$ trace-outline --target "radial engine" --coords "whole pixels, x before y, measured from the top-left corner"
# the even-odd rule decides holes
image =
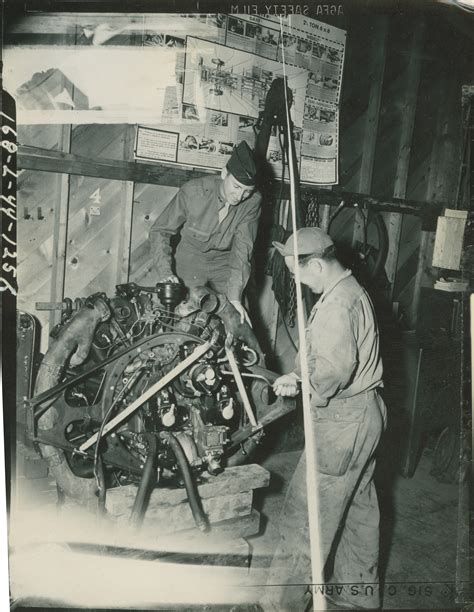
[[[41,362],[36,379],[35,395],[29,402],[28,432],[45,460],[61,492],[81,502],[97,499],[104,504],[107,488],[137,482],[137,506],[143,505],[139,498],[145,488],[166,483],[185,484],[190,502],[195,495],[192,484],[202,471],[215,475],[226,466],[240,462],[260,438],[266,425],[294,408],[293,400],[275,397],[270,387],[276,375],[263,367],[263,357],[251,326],[240,322],[240,316],[225,296],[203,287],[191,289],[185,300],[182,285],[168,283],[146,288],[130,283],[116,287],[116,295],[111,298],[102,293],[63,303],[63,320],[53,331],[49,348]],[[195,517],[199,526],[201,521],[196,511]]]

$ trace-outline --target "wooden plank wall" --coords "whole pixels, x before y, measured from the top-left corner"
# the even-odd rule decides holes
[[[359,22],[352,19],[348,39],[341,106],[341,186],[352,191],[367,191],[369,178],[371,182],[370,192],[377,197],[401,197],[421,201],[449,201],[455,190],[456,165],[460,163],[460,85],[468,70],[469,55],[464,51],[471,42],[449,23],[428,14],[424,22],[419,15],[411,19],[406,15],[390,18],[385,49],[369,43],[375,41],[374,28],[381,32],[380,16],[374,15]],[[390,256],[385,270],[390,284],[389,297],[400,303],[407,325],[412,328],[416,322],[415,280],[418,274],[421,286],[432,286],[437,271],[431,268],[433,233],[427,240],[426,251],[419,271],[420,242],[422,235],[421,220],[414,216],[393,214],[384,216],[390,237]],[[384,52],[386,57],[382,80],[375,150],[372,169],[362,162],[368,157],[374,133],[367,130],[375,83],[370,83],[370,66],[377,67],[377,60]],[[352,231],[353,213],[344,210],[331,226],[331,233],[345,242]],[[373,35],[366,35],[369,27]],[[410,307],[415,299],[415,309]]]
[[[152,266],[152,261],[147,240],[149,231],[153,223],[177,191],[177,188],[152,185],[136,184],[133,208],[132,233],[131,242],[130,267],[130,280],[146,286],[155,284],[158,280]]]
[[[123,250],[128,248],[130,232],[131,203],[133,195],[130,182],[78,176],[71,176],[67,246],[65,295],[72,297],[77,296],[86,296],[102,290],[111,296],[114,292],[115,285],[126,280],[127,274],[123,274]],[[72,134],[71,152],[85,157],[124,160],[131,156],[130,126],[120,125],[83,125],[74,127]]]
[[[460,164],[461,85],[466,69],[465,58],[462,51],[466,41],[448,24],[440,24],[428,19],[425,44],[423,48],[423,61],[413,139],[407,188],[407,197],[430,201],[444,201],[449,203],[455,191],[456,172],[452,170]],[[438,273],[431,265],[434,236],[433,227],[424,229],[430,230],[429,235],[424,234],[420,222],[408,216],[403,224],[394,294],[407,314],[409,325],[416,326],[419,301],[419,291],[422,286],[432,287]]]
[[[146,285],[153,285],[157,279],[152,267],[147,238],[151,225],[176,192],[176,187],[159,186],[73,175],[57,175],[53,173],[26,170],[21,173],[19,195],[19,273],[20,293],[18,307],[36,315],[42,326],[42,351],[46,348],[48,331],[50,327],[49,314],[35,310],[35,302],[60,301],[65,297],[85,297],[100,290],[112,296],[116,285],[131,280]],[[104,158],[122,160],[133,158],[133,146],[136,127],[119,125],[83,125],[72,128],[70,148],[72,153],[91,158]],[[60,149],[65,126],[25,127],[19,140],[23,144],[34,144],[48,148]],[[64,201],[64,180],[67,180],[66,201]],[[57,322],[59,313],[55,312],[53,323]],[[61,221],[54,222],[60,211]],[[61,252],[64,267],[61,273]],[[58,270],[53,274],[53,265]],[[63,230],[58,231],[59,222]]]
[[[60,205],[62,188],[65,176],[60,174],[22,170],[18,180],[18,283],[19,289],[17,301],[18,309],[33,313],[37,316],[44,331],[43,338],[47,335],[50,325],[49,312],[36,312],[33,305],[38,301],[47,301],[51,300],[53,268],[55,264],[55,247],[53,239],[55,223],[55,214]],[[30,141],[41,143],[45,148],[60,150],[62,143],[62,126],[19,126],[18,139],[22,143]]]
[[[348,34],[340,117],[340,186],[350,191],[364,190],[378,197],[406,196],[410,200],[447,200],[455,190],[455,168],[459,158],[460,110],[460,88],[469,60],[464,51],[466,39],[459,31],[429,15],[423,30],[419,18],[391,17],[388,23],[379,14],[351,16]],[[176,191],[176,187],[163,187],[79,176],[66,177],[50,173],[23,171],[20,178],[19,209],[19,273],[20,293],[19,306],[38,315],[46,331],[50,322],[47,314],[35,313],[35,301],[88,295],[96,291],[113,292],[115,284],[129,280],[152,285],[155,279],[146,240],[151,224]],[[114,125],[90,126],[31,126],[20,129],[20,142],[87,156],[132,161],[134,126]],[[421,286],[432,283],[430,265],[431,236],[426,242],[426,252],[420,269],[421,222],[417,217],[405,215],[402,223],[399,217],[387,217],[391,230],[391,258],[387,266],[392,298],[401,304],[411,326],[415,318],[409,307],[413,300],[417,270]],[[353,234],[353,212],[344,210],[334,222],[330,232],[351,241]]]
[[[361,32],[367,25],[367,20],[355,18],[352,26],[347,35],[347,46],[346,50],[340,113],[340,186],[350,191],[357,191],[360,178],[364,137],[369,100],[370,85],[371,81],[369,71],[361,68],[371,64],[371,58],[374,51],[370,35],[360,36]],[[352,240],[354,214],[353,210],[342,210],[331,224],[331,234],[344,243]]]

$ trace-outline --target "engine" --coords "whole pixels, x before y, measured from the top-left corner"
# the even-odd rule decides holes
[[[177,484],[190,482],[190,474],[198,475],[203,470],[215,475],[240,452],[241,445],[258,440],[264,425],[292,409],[293,402],[272,396],[271,384],[276,375],[262,367],[262,354],[250,325],[240,323],[239,315],[225,297],[207,288],[192,289],[183,301],[184,288],[177,284],[160,284],[155,287],[142,287],[131,283],[117,286],[114,298],[99,293],[87,298],[66,301],[64,319],[52,332],[53,338],[39,368],[34,397],[30,402],[29,430],[59,487],[67,495],[82,501],[104,495],[108,488],[142,480],[147,472],[150,480]]]

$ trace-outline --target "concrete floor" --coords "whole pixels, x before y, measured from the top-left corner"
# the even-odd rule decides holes
[[[413,479],[406,479],[395,473],[388,477],[386,471],[383,479],[379,477],[378,490],[381,513],[381,573],[384,581],[383,609],[437,609],[444,610],[455,607],[455,591],[456,571],[458,486],[454,484],[441,484],[431,475],[432,451],[425,449]],[[272,474],[271,488],[256,500],[262,514],[262,535],[249,539],[257,559],[270,558],[278,540],[278,517],[284,498],[287,485],[299,458],[300,451],[274,454],[265,459],[263,464]],[[256,583],[262,579],[262,568],[253,568]]]
[[[383,609],[422,609],[445,610],[455,607],[456,582],[456,559],[458,527],[458,485],[440,483],[430,474],[433,450],[425,449],[413,479],[404,479],[393,469],[382,468],[378,476],[378,489],[381,512],[381,574],[384,581],[383,596]],[[261,586],[266,583],[267,570],[279,537],[278,528],[278,518],[284,499],[287,486],[302,451],[296,450],[289,452],[272,452],[260,461],[271,474],[271,484],[268,489],[259,491],[255,496],[255,506],[261,513],[261,534],[248,539],[252,553],[250,571],[238,570],[228,578],[231,586],[230,602],[235,595],[235,587],[245,593],[245,601],[258,601],[262,592]],[[55,484],[49,479],[44,479],[45,487],[35,492],[36,504],[41,500],[48,506],[54,504],[56,497]],[[216,569],[212,569],[211,584],[215,583]],[[229,610],[229,606],[221,606],[220,610]],[[247,610],[238,606],[233,610]],[[216,610],[213,605],[208,610]]]

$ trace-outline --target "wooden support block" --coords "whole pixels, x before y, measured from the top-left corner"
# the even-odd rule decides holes
[[[216,476],[205,475],[204,481],[197,487],[204,512],[212,526],[219,522],[218,531],[226,532],[243,531],[248,535],[258,532],[259,518],[252,511],[253,489],[269,486],[269,472],[257,464],[227,468],[223,473]],[[144,528],[151,527],[158,533],[166,533],[196,528],[185,489],[173,489],[157,488],[152,492],[144,520]],[[138,487],[130,485],[109,490],[107,494],[106,508],[110,515],[121,522],[129,520]],[[243,525],[233,522],[223,525],[223,521],[239,521],[243,517],[247,517]]]
[[[238,493],[268,486],[270,477],[269,472],[259,465],[251,464],[252,465],[230,467],[225,469],[222,473],[216,476],[212,476],[206,473],[198,487],[198,492],[201,499],[213,498],[218,496]],[[107,491],[107,507],[110,512],[120,514],[124,507],[131,509],[135,499],[137,487],[133,485],[129,485]],[[153,491],[150,503],[164,503],[169,506],[187,502],[187,494],[185,488],[173,489],[158,488]]]
[[[160,534],[186,530],[195,529],[195,523],[190,506],[187,500],[179,504],[167,504],[152,495],[143,522],[143,529],[152,528],[155,533]],[[235,519],[244,516],[251,516],[253,491],[239,493],[202,500],[202,507],[210,525],[231,519]],[[124,502],[116,495],[113,504],[107,499],[107,511],[120,523],[128,522],[131,512],[131,507],[128,497]]]
[[[208,551],[211,545],[220,545],[228,540],[232,540],[233,544],[237,539],[255,536],[260,532],[260,512],[252,508],[251,513],[244,516],[223,520],[212,524],[210,531],[205,534],[195,527],[172,533],[159,536],[158,542],[163,545],[170,544],[175,548],[182,541],[188,543],[194,543],[202,541],[203,544],[199,547],[200,552]],[[145,533],[151,536],[156,535],[154,530],[150,531],[150,524],[148,524],[148,529]]]
[[[257,535],[260,530],[260,514],[257,510],[252,509],[250,514],[240,517],[229,519],[212,524],[211,532],[213,535],[234,538],[245,538]],[[198,533],[198,530],[195,528],[188,533]]]
[[[177,505],[168,505],[161,503],[156,504],[156,500],[152,496],[144,518],[144,525],[156,525],[157,529],[162,532],[179,531],[185,529],[193,528],[195,524],[189,503],[187,501]],[[250,491],[223,496],[202,500],[202,504],[203,510],[210,524],[250,514],[252,507],[252,501],[253,493]],[[127,512],[127,520],[129,515]]]

